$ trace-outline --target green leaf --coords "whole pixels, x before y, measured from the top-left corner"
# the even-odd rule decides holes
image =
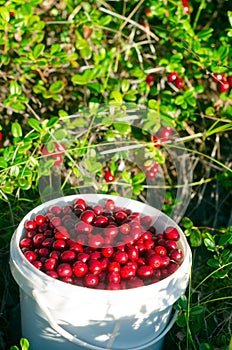
[[[86,69],[82,75],[81,74],[77,74],[75,75],[71,78],[72,82],[80,85],[84,85],[88,83],[92,78],[93,74],[93,70],[91,69]]]
[[[0,15],[4,21],[9,22],[10,18],[10,14],[8,10],[5,6],[1,7],[0,8]]]
[[[18,137],[22,137],[22,130],[21,126],[18,122],[14,122],[11,127],[11,130],[13,137],[17,138]]]
[[[33,118],[29,118],[28,120],[28,124],[34,129],[39,132],[43,131],[42,130],[42,129],[41,125],[39,121]]]
[[[11,81],[10,84],[10,93],[13,95],[20,95],[22,93],[22,89],[20,85],[15,81]]]
[[[22,350],[29,350],[29,341],[25,338],[21,338],[20,340],[20,344],[22,348]]]
[[[0,168],[7,168],[8,165],[6,161],[3,157],[0,157]]]
[[[207,261],[207,265],[211,267],[216,268],[216,269],[220,267],[220,265],[219,261],[213,258],[212,258]]]
[[[118,91],[113,91],[110,96],[110,98],[114,100],[119,103],[122,103],[123,102],[123,98],[122,94]]]
[[[63,81],[59,80],[57,81],[56,81],[53,83],[52,84],[49,89],[50,94],[51,93],[56,93],[54,94],[61,92],[63,89],[65,85]]]
[[[199,31],[197,35],[199,39],[205,41],[203,40],[207,40],[212,36],[213,30],[213,28],[209,28],[207,29],[206,29]]]
[[[46,125],[46,127],[51,128],[49,127],[53,127],[59,120],[59,117],[53,117],[49,119]]]
[[[136,94],[138,93],[137,90],[132,90],[128,92],[124,95],[124,100],[127,101],[136,101],[137,99],[137,98]]]
[[[187,217],[183,217],[183,218],[181,222],[182,226],[186,229],[191,229],[193,226],[193,222]]]
[[[226,45],[222,45],[224,46],[220,46],[218,50],[218,54],[220,58],[221,61],[225,60],[228,56],[229,58],[230,47]]]
[[[219,247],[223,247],[225,244],[229,242],[232,237],[232,234],[228,233],[226,233],[222,235],[219,240],[218,245]]]
[[[131,176],[131,174],[129,172],[123,171],[121,175],[123,180],[124,180],[128,183],[132,183]]]
[[[45,45],[41,43],[39,44],[38,44],[34,47],[33,52],[33,57],[36,59],[42,54],[45,48]]]
[[[101,171],[102,167],[102,164],[99,162],[95,161],[95,159],[93,158],[89,159],[85,159],[85,164],[87,168],[90,173],[95,173],[99,171]]]
[[[215,244],[211,239],[207,238],[205,238],[204,241],[204,243],[207,249],[211,251],[215,251],[216,249]]]
[[[10,176],[13,177],[17,177],[19,174],[20,170],[18,166],[17,165],[13,165],[10,169]]]
[[[193,97],[188,97],[190,98],[186,99],[187,102],[190,106],[195,107],[197,102],[196,103],[196,99]]]
[[[121,83],[121,89],[123,93],[127,92],[128,91],[130,87],[130,83],[129,80],[125,79],[123,79]]]
[[[62,141],[66,136],[66,131],[62,129],[58,129],[60,130],[56,130],[54,133],[54,135],[53,135],[55,140]]]
[[[137,174],[132,178],[132,184],[135,185],[140,184],[145,181],[146,177],[147,176],[143,173],[141,172]]]
[[[182,105],[185,101],[184,102],[184,97],[182,95],[178,95],[180,96],[177,96],[175,100],[175,104],[180,105]]]
[[[113,123],[115,130],[119,131],[122,135],[128,134],[131,130],[131,126],[128,124],[121,122],[123,123],[121,123],[115,122],[117,123]]]
[[[27,190],[31,187],[31,183],[26,179],[24,178],[20,178],[19,180],[18,178],[18,183],[19,187],[23,190]]]
[[[202,238],[201,233],[197,228],[196,230],[192,230],[190,237],[190,243],[192,247],[199,247],[202,243]]]

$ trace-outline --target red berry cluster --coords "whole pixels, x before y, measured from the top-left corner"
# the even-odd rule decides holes
[[[170,140],[173,130],[173,128],[171,127],[162,127],[158,133],[159,134],[155,135],[152,136],[152,140],[157,148],[160,148],[162,145],[162,143],[167,141]]]
[[[171,72],[168,76],[168,81],[172,83],[174,83],[175,86],[180,89],[183,87],[183,81],[181,77],[179,77],[178,73],[174,71],[175,72]]]
[[[212,78],[215,83],[216,81],[217,85],[217,89],[219,93],[224,93],[229,91],[232,86],[232,76],[226,76],[225,74],[215,73]]]
[[[183,10],[184,8],[184,13],[188,15],[189,13],[190,15],[190,7],[188,1],[189,0],[182,0]]]
[[[55,159],[54,165],[57,166],[58,166],[62,163],[63,157],[64,154],[66,149],[67,149],[65,145],[57,143],[54,146],[54,150],[55,151],[51,152],[44,146],[42,150],[42,155],[49,156],[53,159]]]
[[[26,221],[24,225],[26,236],[20,240],[20,247],[26,259],[37,268],[51,277],[69,283],[80,286],[112,290],[133,288],[157,282],[174,273],[178,268],[183,259],[183,251],[178,248],[179,232],[175,227],[168,227],[161,233],[156,233],[156,229],[152,224],[152,217],[118,207],[113,200],[107,199],[103,206],[99,204],[92,206],[88,205],[84,199],[80,198],[65,207],[55,206],[50,207],[46,215],[39,214],[33,219]]]

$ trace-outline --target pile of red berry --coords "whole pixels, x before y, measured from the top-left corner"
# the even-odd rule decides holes
[[[133,288],[157,282],[174,273],[179,267],[183,259],[183,251],[178,247],[179,233],[177,229],[169,226],[162,233],[158,233],[152,224],[153,220],[151,216],[138,213],[131,210],[117,207],[112,199],[106,199],[103,205],[99,204],[91,206],[83,199],[79,198],[72,203],[63,207],[57,205],[50,207],[45,215],[37,214],[34,219],[26,221],[24,225],[26,234],[20,241],[20,247],[26,259],[37,268],[52,277],[68,283],[80,286],[112,290]]]
[[[170,74],[169,72],[168,78],[168,82],[173,83],[177,88],[181,89],[183,86],[183,81],[181,77],[180,78],[177,72],[171,72]]]

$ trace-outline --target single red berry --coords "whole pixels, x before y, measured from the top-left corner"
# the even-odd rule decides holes
[[[114,180],[114,175],[109,171],[107,171],[104,176],[104,177],[107,183],[108,182],[113,182]]]
[[[61,261],[64,262],[70,262],[74,261],[74,260],[76,256],[75,252],[72,250],[65,250],[65,251],[61,253],[60,258]]]
[[[232,87],[232,75],[227,77],[227,82],[229,83],[230,87]]]
[[[167,254],[167,251],[165,247],[163,246],[156,246],[154,249],[155,253],[159,255],[162,255],[163,256]]]
[[[59,277],[71,277],[73,272],[71,267],[70,264],[66,263],[64,263],[60,264],[57,268],[57,272]]]
[[[88,266],[89,272],[95,275],[99,275],[100,274],[102,270],[102,266],[100,261],[98,260],[93,259],[88,261]]]
[[[143,265],[139,267],[137,271],[138,276],[144,278],[148,278],[152,276],[153,274],[153,268],[149,265]]]
[[[27,220],[29,221],[25,222],[24,226],[27,231],[34,230],[35,230],[37,225],[36,226],[36,222],[32,220]]]
[[[217,83],[225,80],[225,74],[219,73],[214,73],[212,77],[213,81]]]
[[[105,241],[104,240],[104,236],[103,238],[101,234],[96,234],[89,237],[88,244],[91,247],[95,248],[99,248],[103,247]]]
[[[32,239],[28,238],[23,238],[20,242],[19,244],[21,249],[24,248],[29,249],[33,246],[33,242]]]
[[[112,256],[114,252],[114,248],[112,247],[105,247],[101,249],[101,252],[104,257],[108,258]]]
[[[113,261],[114,262],[110,262],[107,268],[109,272],[119,272],[121,270],[121,266],[119,262]]]
[[[175,86],[180,89],[183,87],[183,81],[181,77],[177,77],[175,81]]]
[[[171,82],[175,82],[178,76],[177,72],[171,72],[168,76],[168,81]]]
[[[230,87],[230,85],[228,81],[223,81],[222,79],[222,81],[218,83],[218,87],[216,88],[218,88],[218,92],[221,93],[225,93],[229,91]]]
[[[36,224],[39,225],[43,224],[45,221],[45,216],[43,215],[37,215],[35,219]]]
[[[43,266],[43,263],[39,260],[34,260],[33,262],[32,260],[32,265],[38,269],[41,270]]]
[[[52,271],[56,269],[57,265],[58,264],[57,259],[51,257],[47,259],[46,259],[44,263],[44,269],[47,271]]]
[[[57,279],[58,279],[59,276],[57,272],[55,271],[46,271],[46,274],[51,277]]]
[[[104,235],[107,237],[113,237],[113,238],[117,236],[119,231],[117,226],[112,224],[110,225],[109,225],[105,228],[104,229]]]
[[[40,234],[37,234],[34,236],[32,240],[33,240],[33,243],[35,247],[40,247],[45,238],[43,234],[42,233],[38,233]]]
[[[98,205],[96,205],[93,209],[95,214],[98,216],[103,214],[103,210],[102,206]]]
[[[119,263],[120,264],[125,264],[128,260],[128,254],[126,252],[120,251],[119,250],[117,251],[113,254],[113,259],[114,261]]]
[[[111,271],[113,272],[108,272],[107,277],[108,282],[113,283],[120,283],[121,281],[121,276],[119,272],[117,272]]]
[[[106,199],[105,206],[106,210],[113,211],[115,208],[115,204],[114,200],[110,199],[108,199],[107,201]]]
[[[15,16],[15,12],[13,11],[9,11],[10,15],[10,16],[14,17]]]
[[[148,263],[153,269],[157,269],[160,268],[162,261],[162,260],[161,256],[157,254],[155,254],[151,255],[148,259]]]
[[[168,251],[174,250],[178,248],[176,241],[172,240],[168,241],[170,240],[166,241],[165,247],[166,247]]]
[[[85,210],[85,212],[84,210],[80,216],[80,219],[87,224],[92,224],[95,217],[95,214],[93,210]]]
[[[172,226],[168,227],[164,230],[163,235],[165,239],[172,240],[176,241],[179,240],[180,236],[178,230],[174,227],[170,227]]]
[[[129,279],[135,277],[136,271],[133,267],[133,266],[128,265],[124,265],[121,269],[120,273],[122,278],[125,279]]]
[[[145,12],[144,10],[146,16],[150,18],[154,16],[153,15],[151,9],[149,7],[145,8]]]
[[[54,241],[52,246],[54,250],[59,250],[57,251],[64,250],[66,248],[66,244],[65,240],[61,239],[58,239]]]
[[[96,216],[94,219],[93,224],[94,226],[103,228],[107,226],[109,221],[107,217],[102,215],[98,215],[100,216]]]
[[[38,251],[38,255],[41,257],[48,257],[50,252],[51,251],[47,248],[40,248]]]
[[[154,76],[152,74],[148,74],[150,75],[147,75],[146,79],[146,83],[150,88],[151,85],[154,81]]]
[[[180,262],[183,260],[183,253],[181,249],[179,249],[171,251],[169,255],[170,257],[170,259],[174,260],[174,261],[179,263]]]
[[[73,274],[77,277],[83,277],[88,271],[88,267],[86,263],[82,261],[79,260],[79,261],[74,262],[73,267],[72,265]]]
[[[130,225],[126,223],[121,225],[120,225],[119,229],[122,234],[125,235],[129,234],[130,232],[131,227],[130,226]]]
[[[84,276],[85,285],[88,287],[96,287],[98,284],[99,280],[98,276],[91,273],[89,273]]]
[[[32,262],[36,260],[37,258],[37,256],[35,252],[33,251],[29,251],[29,250],[25,252],[24,255],[26,259],[30,262]]]
[[[74,209],[76,205],[77,206],[80,207],[84,210],[85,210],[87,205],[85,200],[81,198],[78,198],[74,203]]]

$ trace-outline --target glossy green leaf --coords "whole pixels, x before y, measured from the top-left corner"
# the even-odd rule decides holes
[[[34,129],[39,132],[43,131],[42,130],[42,129],[41,125],[39,121],[33,118],[29,118],[28,120],[28,124]]]
[[[5,6],[1,6],[0,9],[0,15],[4,21],[9,22],[10,18],[10,14],[8,10]]]
[[[56,81],[50,86],[49,91],[49,92],[53,93],[57,93],[61,92],[64,88],[65,85],[63,81],[59,80],[57,81]]]
[[[18,122],[14,122],[11,127],[11,130],[13,137],[17,138],[18,137],[22,137],[22,130],[21,126]]]
[[[202,243],[202,237],[201,233],[197,228],[196,230],[192,230],[191,232],[190,239],[190,243],[192,247],[199,247]]]
[[[7,168],[8,165],[6,161],[3,157],[0,157],[0,168]]]
[[[205,238],[204,241],[204,243],[208,250],[213,251],[215,251],[216,247],[214,242],[210,239],[209,238]]]
[[[140,184],[145,181],[146,177],[147,176],[143,173],[141,172],[137,174],[132,178],[132,184],[135,185]]]
[[[36,59],[42,54],[45,48],[45,45],[41,43],[39,44],[38,44],[34,47],[33,52],[33,57]]]
[[[83,74],[77,74],[75,75],[71,78],[72,82],[80,85],[84,85],[88,83],[92,78],[93,74],[93,70],[91,69],[86,69]]]

